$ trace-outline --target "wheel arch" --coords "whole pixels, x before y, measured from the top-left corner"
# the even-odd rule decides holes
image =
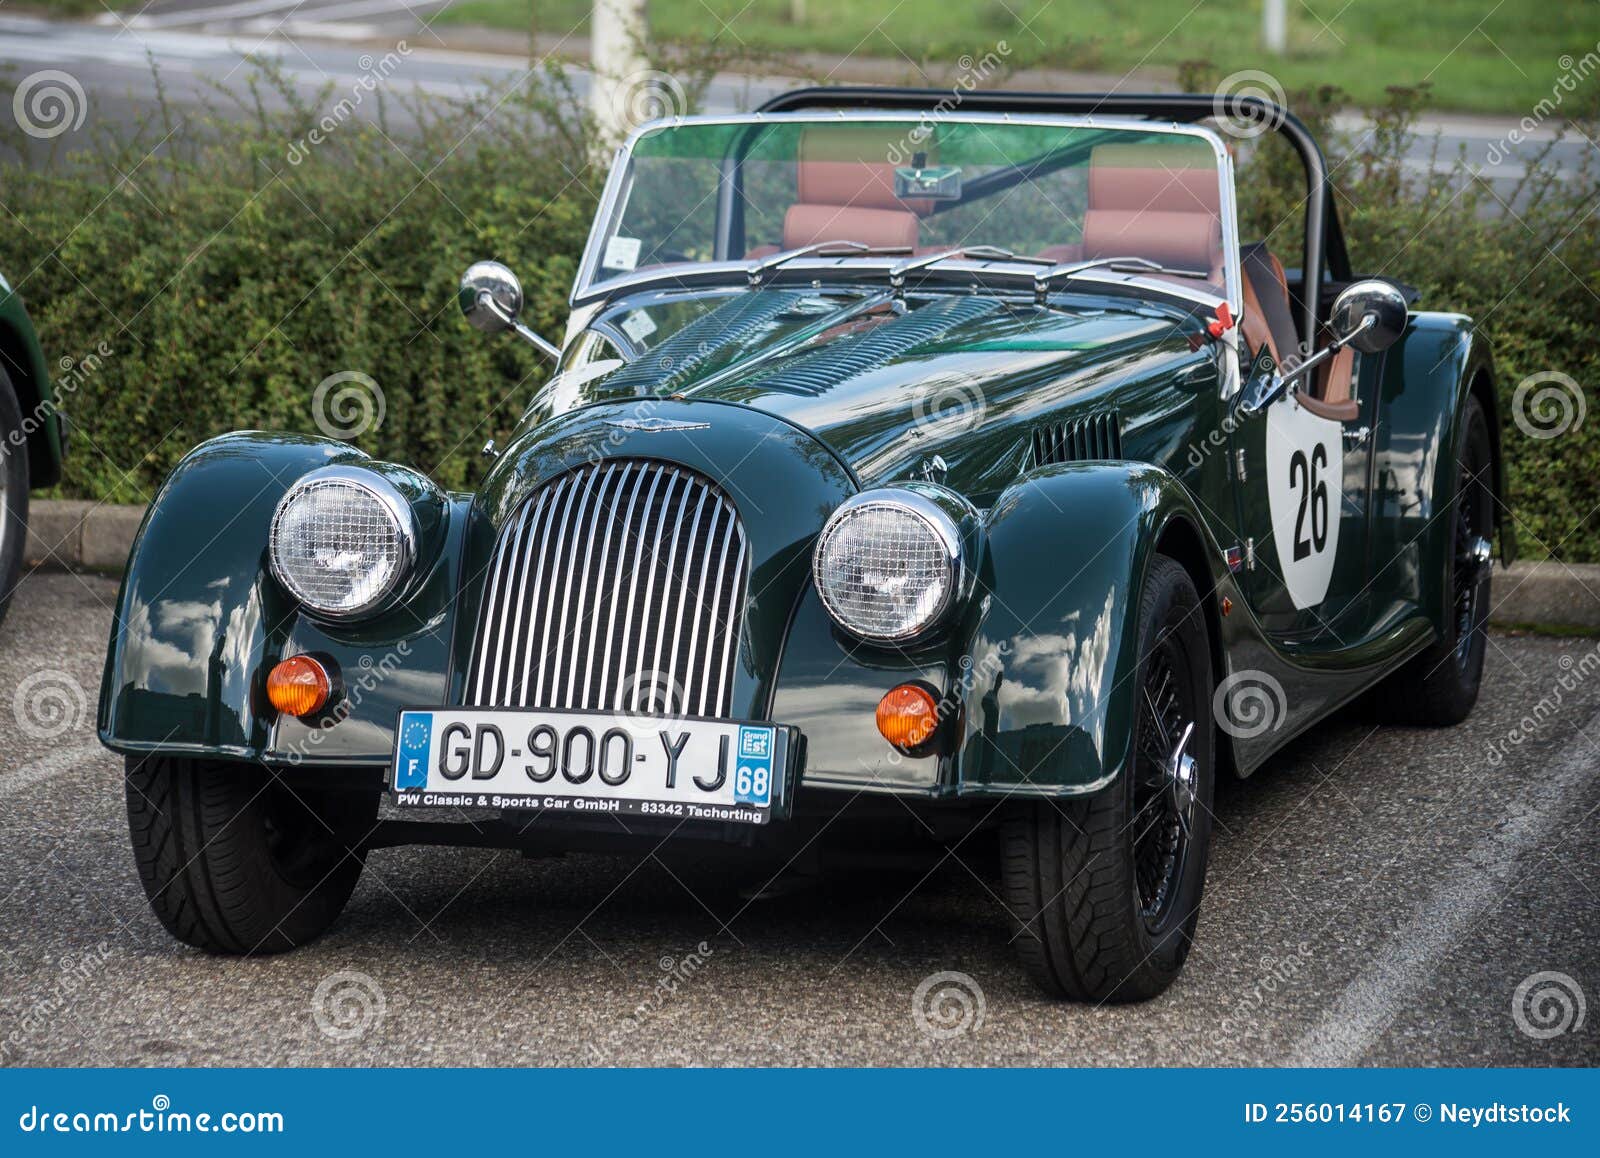
[[[1156,539],[1155,552],[1179,562],[1195,585],[1206,629],[1208,655],[1214,686],[1220,685],[1228,674],[1216,588],[1216,578],[1211,568],[1213,555],[1209,553],[1199,526],[1183,511],[1171,513]],[[1219,773],[1225,770],[1237,775],[1238,771],[1229,735],[1221,729],[1213,729]]]
[[[11,381],[23,419],[28,457],[30,489],[48,486],[60,481],[62,462],[61,431],[48,372],[32,326],[13,298],[0,303],[0,359]]]

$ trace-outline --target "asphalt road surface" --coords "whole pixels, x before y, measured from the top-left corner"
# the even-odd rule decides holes
[[[8,1064],[128,1065],[403,1064],[1360,1064],[1600,1064],[1600,921],[1600,654],[1595,640],[1493,637],[1483,698],[1469,723],[1447,732],[1380,728],[1353,716],[1322,725],[1249,781],[1223,792],[1199,938],[1185,974],[1165,996],[1144,1006],[1091,1008],[1037,997],[1012,958],[988,849],[968,847],[922,871],[888,874],[833,869],[810,887],[750,902],[752,880],[719,866],[669,871],[647,856],[537,860],[486,850],[404,848],[376,851],[348,911],[325,939],[288,955],[256,960],[211,957],[170,941],[146,907],[127,845],[119,761],[94,743],[92,715],[115,583],[57,572],[27,578],[0,638],[0,842],[6,866],[0,912],[0,1058]],[[1533,1013],[1512,1014],[1519,985]]]
[[[187,116],[208,101],[236,114],[241,111],[218,98],[217,83],[239,91],[256,58],[273,62],[304,100],[315,101],[329,85],[328,106],[349,97],[357,85],[373,85],[387,97],[390,120],[403,130],[406,119],[403,98],[419,93],[458,98],[527,81],[527,60],[523,56],[451,50],[427,24],[445,0],[153,0],[121,25],[108,13],[97,23],[70,23],[0,14],[0,75],[19,85],[44,72],[47,86],[67,95],[44,126],[48,136],[23,138],[31,162],[45,164],[67,153],[94,148],[100,130],[128,138],[156,109],[155,64],[172,106]],[[1551,144],[1555,126],[1542,124],[1521,130],[1518,142],[1507,139],[1518,118],[1437,117],[1421,121],[1406,164],[1419,173],[1432,169],[1458,175],[1457,160],[1491,183],[1500,197],[1510,197],[1528,162]],[[798,82],[781,78],[746,78],[724,75],[705,94],[706,112],[743,111]],[[1553,145],[1549,162],[1573,174],[1596,144],[1576,135]],[[1336,127],[1355,138],[1371,129],[1359,116],[1343,117]],[[373,67],[403,39],[408,49],[399,67]],[[584,47],[581,38],[556,39],[544,47],[569,52]],[[1113,81],[1121,92],[1149,87],[1143,79]],[[15,121],[15,109],[9,100],[0,109],[0,125]],[[354,115],[372,118],[379,102],[367,99]],[[573,76],[579,93],[587,91],[588,75],[579,69]],[[162,132],[140,138],[154,146]]]

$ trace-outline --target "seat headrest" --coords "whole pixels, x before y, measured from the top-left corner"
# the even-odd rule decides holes
[[[1096,146],[1091,152],[1089,166],[1088,208],[1138,212],[1149,210],[1179,213],[1204,213],[1220,218],[1220,184],[1215,158],[1202,142],[1191,146],[1186,144],[1117,144]]]
[[[891,153],[903,148],[889,138],[890,127],[881,129],[860,127],[807,129],[801,133],[797,150],[797,202],[804,204],[846,205],[858,208],[896,210],[927,214],[932,204],[926,200],[902,200],[894,195],[895,163],[889,159]],[[928,154],[931,164],[936,152],[930,148]]]

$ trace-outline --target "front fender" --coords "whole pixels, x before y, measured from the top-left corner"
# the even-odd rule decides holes
[[[158,750],[250,759],[334,759],[359,728],[319,729],[293,721],[278,721],[264,698],[265,669],[284,655],[312,650],[331,658],[349,692],[357,688],[376,657],[399,650],[403,678],[384,671],[391,698],[443,685],[455,576],[442,574],[457,553],[447,546],[465,520],[453,514],[462,503],[424,503],[421,561],[400,606],[369,621],[342,627],[321,625],[303,614],[266,570],[269,520],[284,492],[309,470],[337,463],[360,464],[388,474],[401,486],[415,475],[377,462],[344,442],[287,434],[245,432],[204,442],[180,462],[153,500],[134,544],[118,598],[102,683],[98,715],[99,739],[110,748],[127,753]],[[375,695],[362,714],[392,720],[392,708]],[[316,751],[311,734],[331,737],[329,752]]]
[[[1137,707],[1138,613],[1151,556],[1171,520],[1182,518],[1202,537],[1204,524],[1179,481],[1165,470],[1142,463],[1075,463],[1044,469],[1007,489],[986,516],[987,547],[976,596],[979,620],[971,640],[958,789],[961,794],[1031,793],[1071,796],[1095,791],[1115,780],[1131,751]]]

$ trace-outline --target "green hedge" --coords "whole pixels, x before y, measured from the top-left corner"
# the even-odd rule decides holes
[[[356,441],[372,454],[419,465],[448,487],[471,485],[483,470],[478,447],[508,433],[545,373],[545,364],[523,344],[470,331],[453,305],[456,280],[470,260],[493,256],[519,271],[530,294],[529,321],[547,335],[561,333],[567,292],[603,177],[587,153],[587,129],[559,72],[521,89],[465,104],[425,103],[388,131],[345,119],[311,143],[317,123],[348,91],[306,104],[268,74],[256,78],[242,96],[251,116],[182,130],[146,158],[170,126],[158,120],[138,147],[104,146],[93,161],[0,171],[0,196],[11,222],[0,234],[0,267],[21,288],[53,363],[110,351],[66,378],[73,387],[62,403],[80,432],[59,494],[142,502],[190,445],[218,432],[249,427],[317,431],[312,401],[317,384],[340,371],[369,375],[383,391],[384,420]],[[1490,189],[1408,169],[1401,160],[1418,94],[1397,92],[1372,137],[1342,142],[1327,127],[1338,97],[1329,90],[1295,96],[1296,109],[1322,133],[1334,163],[1339,205],[1358,271],[1390,274],[1420,288],[1425,308],[1459,310],[1477,317],[1495,345],[1513,506],[1525,555],[1600,562],[1600,421],[1591,391],[1600,377],[1600,182],[1593,167],[1564,174],[1540,165],[1506,212]],[[1296,253],[1300,177],[1272,145],[1245,145],[1239,155],[1247,236],[1270,236],[1276,252]],[[1589,414],[1581,425],[1547,441],[1528,437],[1512,419],[1515,384],[1540,371],[1559,371],[1582,385]],[[1208,88],[1204,70],[1190,70],[1189,85]]]
[[[264,75],[245,124],[218,119],[145,157],[168,130],[160,120],[148,127],[138,148],[105,144],[95,162],[71,161],[43,172],[10,166],[0,177],[1,199],[21,226],[0,231],[0,264],[23,295],[53,365],[82,361],[59,401],[77,430],[60,494],[142,502],[190,446],[221,431],[254,428],[318,431],[313,400],[318,383],[338,372],[368,375],[382,392],[383,419],[355,441],[373,455],[417,464],[446,486],[468,486],[481,471],[479,447],[511,430],[549,365],[524,344],[467,328],[454,302],[458,278],[470,261],[493,256],[519,271],[528,294],[527,321],[557,336],[600,181],[577,142],[541,112],[550,93],[536,89],[506,101],[407,111],[405,128],[378,129],[349,118],[324,130],[317,123],[348,91],[308,106],[293,104],[291,89]],[[259,111],[281,97],[292,101],[286,112]]]

